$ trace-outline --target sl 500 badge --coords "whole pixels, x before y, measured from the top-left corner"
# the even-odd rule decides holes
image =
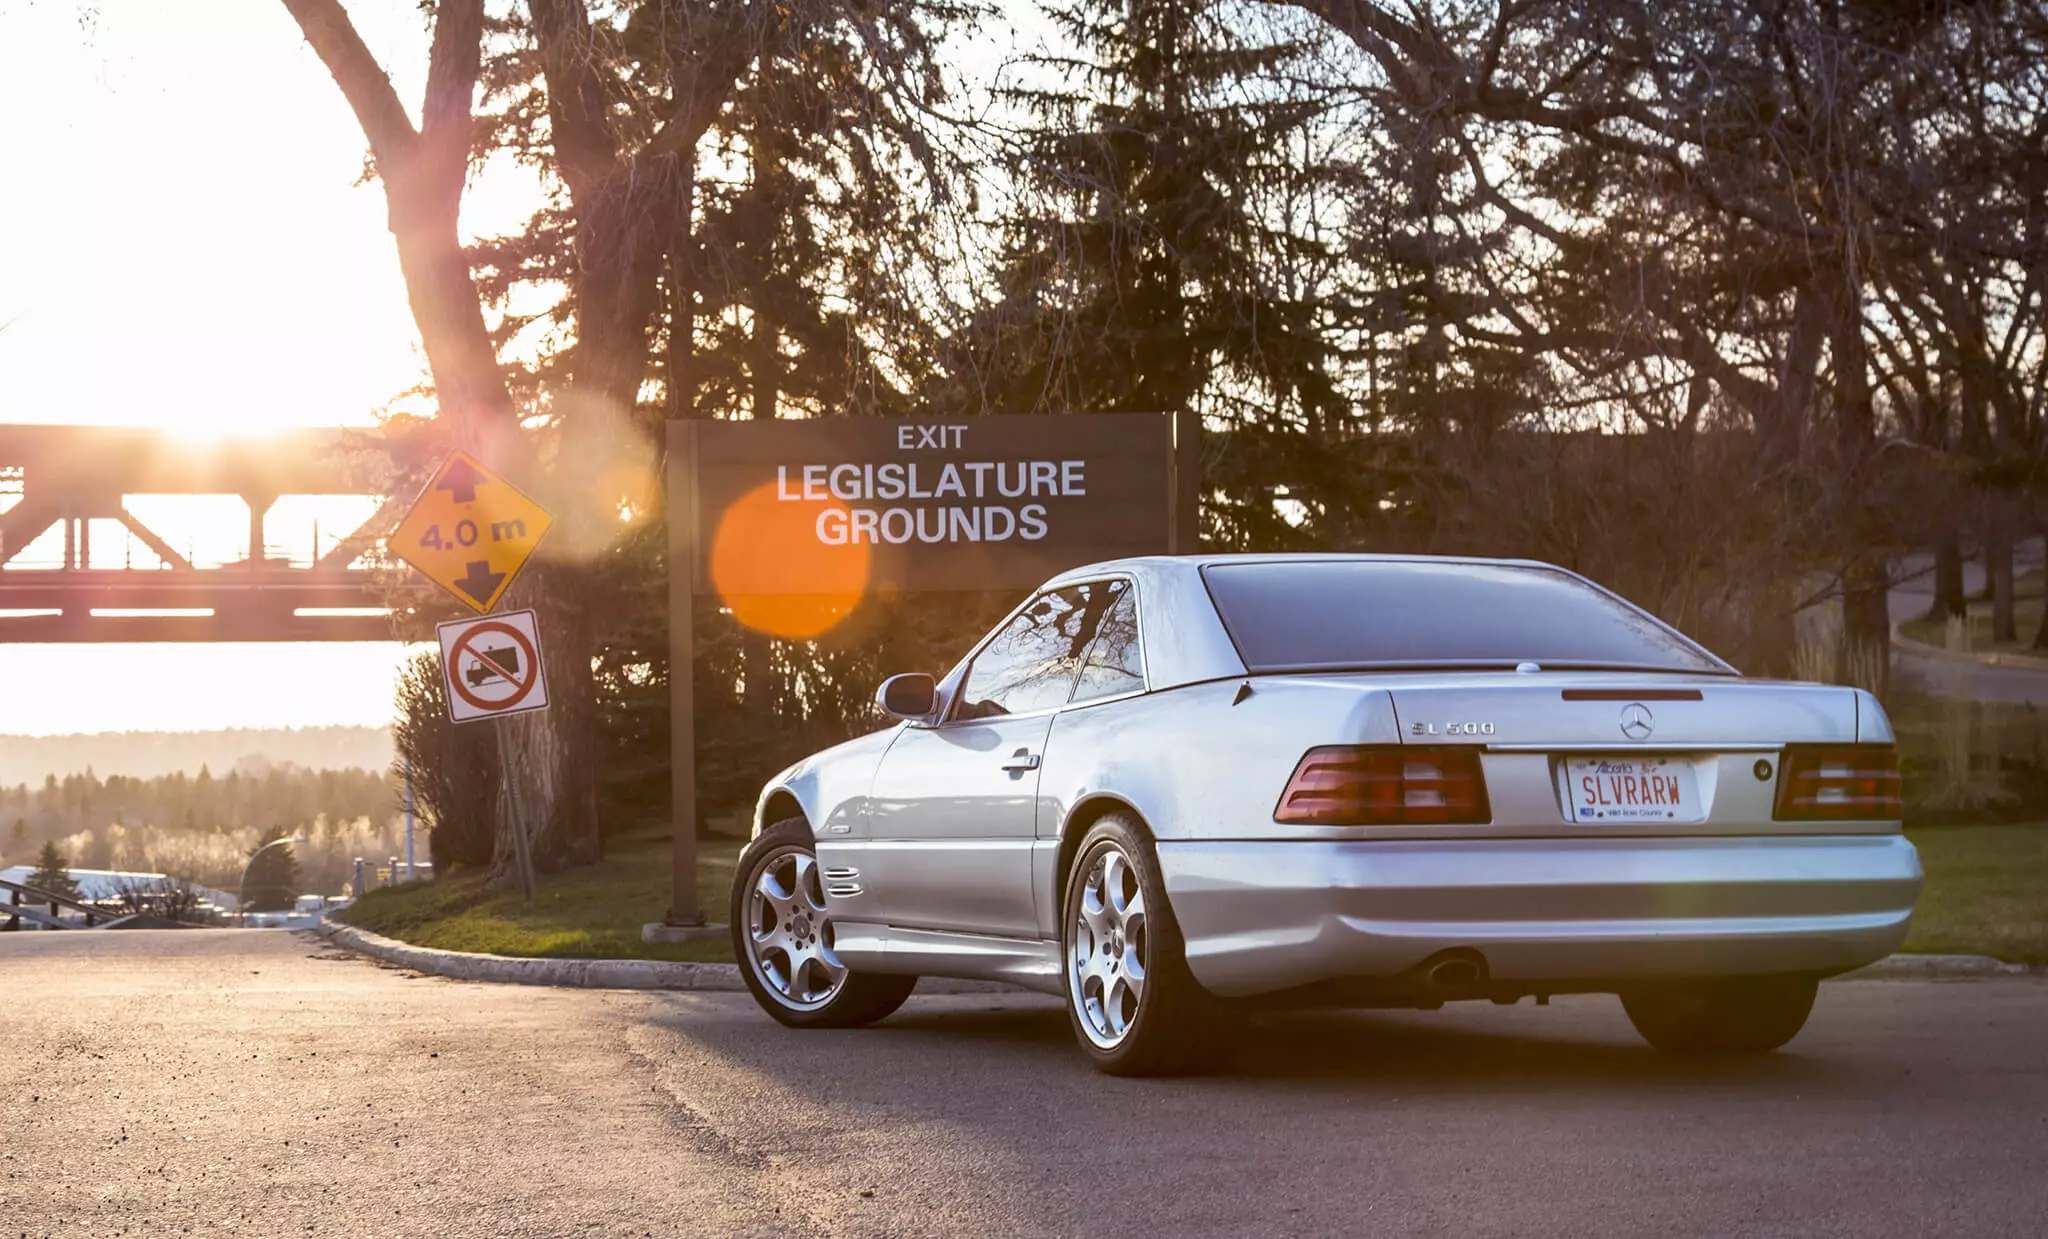
[[[1415,736],[1433,737],[1442,736],[1491,736],[1495,734],[1495,723],[1490,722],[1451,722],[1440,724],[1424,722],[1416,722],[1411,725],[1411,734]]]

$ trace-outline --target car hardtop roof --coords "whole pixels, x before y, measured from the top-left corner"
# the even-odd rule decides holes
[[[1118,573],[1191,572],[1210,566],[1299,562],[1419,563],[1463,564],[1560,570],[1556,565],[1537,560],[1467,556],[1357,552],[1239,552],[1128,557],[1081,566],[1061,573],[1044,584],[1048,588]]]

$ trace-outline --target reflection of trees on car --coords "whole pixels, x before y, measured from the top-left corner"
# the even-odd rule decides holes
[[[1109,659],[1102,669],[1112,679],[1129,679],[1121,666],[1135,648],[1135,608],[1127,601],[1124,581],[1086,583],[1047,593],[1021,612],[981,651],[968,671],[953,719],[962,721],[1052,708],[1067,703],[1078,681],[1088,679],[1099,658]],[[1108,636],[1113,652],[1096,651],[1098,635]]]

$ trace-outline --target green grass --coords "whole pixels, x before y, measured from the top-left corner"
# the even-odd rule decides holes
[[[729,944],[722,940],[676,945],[649,945],[640,940],[641,925],[662,918],[669,903],[669,841],[665,838],[621,843],[598,865],[542,878],[534,904],[523,905],[516,890],[490,889],[480,874],[455,874],[441,880],[369,892],[338,918],[377,933],[427,947],[527,957],[644,958],[697,961],[730,961]],[[2013,962],[2048,965],[2048,822],[1929,826],[1909,830],[1928,876],[1905,950],[1989,955]],[[699,897],[710,919],[723,920],[740,839],[706,840],[700,853]]]
[[[642,925],[664,918],[671,896],[670,840],[663,838],[618,841],[599,864],[540,878],[533,903],[524,904],[516,887],[489,887],[483,874],[456,873],[434,881],[370,891],[336,917],[346,923],[423,947],[524,957],[641,958],[703,962],[732,960],[729,943],[724,939],[675,945],[643,943]],[[725,921],[734,864],[744,841],[717,836],[700,843],[698,895],[708,920]]]
[[[2013,963],[2048,964],[2048,822],[1987,826],[1929,826],[1907,832],[1920,852],[1926,880],[1905,949],[1910,952],[1988,954]]]

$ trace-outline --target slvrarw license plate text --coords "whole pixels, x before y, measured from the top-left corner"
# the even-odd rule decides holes
[[[1692,764],[1680,758],[1612,755],[1569,759],[1566,764],[1567,792],[1573,820],[1582,823],[1623,822],[1699,822],[1705,817]]]

